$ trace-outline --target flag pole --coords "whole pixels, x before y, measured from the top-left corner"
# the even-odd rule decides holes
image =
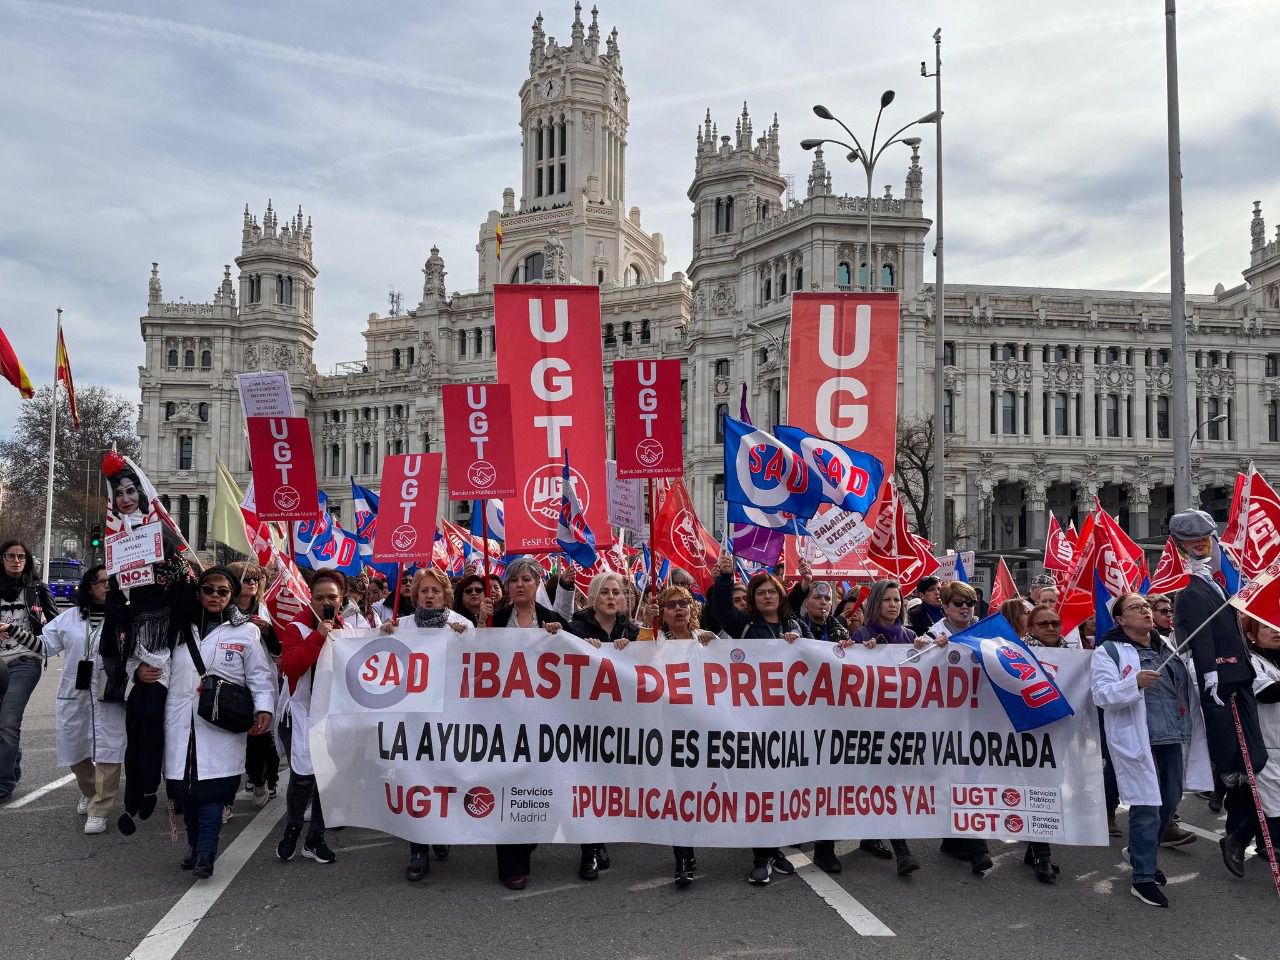
[[[649,521],[650,584],[655,612],[651,626],[655,640],[658,634],[659,616],[656,609],[658,592],[657,587],[657,558],[655,546],[656,540],[656,517],[655,490],[653,478],[648,477]]]
[[[398,614],[399,598],[401,591],[401,586],[404,575],[404,562],[398,563],[398,571],[392,609],[392,623],[398,622]],[[488,589],[486,583],[486,591]]]
[[[481,508],[484,568],[484,587],[483,598],[490,599],[490,586],[489,582],[490,572],[489,529],[487,518],[487,499],[483,498],[479,501]],[[492,627],[492,613],[486,619],[486,627]]]
[[[49,576],[49,567],[51,548],[51,529],[54,494],[54,469],[55,465],[58,382],[57,356],[61,333],[62,307],[57,309],[57,330],[55,336],[55,367],[52,385],[50,413],[50,430],[49,457],[46,494],[46,511],[41,576],[47,583]]]

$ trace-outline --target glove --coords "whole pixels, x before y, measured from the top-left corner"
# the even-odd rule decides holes
[[[1204,689],[1206,694],[1219,706],[1226,706],[1220,698],[1218,694],[1218,686],[1219,684],[1217,670],[1206,673],[1204,677]]]

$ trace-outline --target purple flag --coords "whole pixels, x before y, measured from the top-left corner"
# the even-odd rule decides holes
[[[732,551],[735,557],[771,566],[777,563],[781,555],[785,541],[785,534],[781,531],[751,524],[735,524],[730,525],[731,533]],[[747,403],[747,386],[744,381],[742,386],[740,408],[740,420],[748,424],[752,424]]]

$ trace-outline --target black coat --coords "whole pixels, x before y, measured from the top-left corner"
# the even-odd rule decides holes
[[[598,621],[594,610],[588,608],[575,613],[568,625],[568,630],[578,637],[599,640],[602,644],[611,642],[625,636],[628,641],[636,640],[640,628],[624,614],[617,615],[612,631],[605,631]]]
[[[1250,691],[1254,675],[1248,649],[1239,627],[1235,608],[1223,605],[1224,596],[1201,577],[1193,575],[1187,587],[1178,594],[1175,606],[1175,636],[1179,642],[1186,641],[1204,622],[1209,621],[1190,641],[1190,650],[1202,691],[1205,677],[1209,672],[1217,671],[1220,697],[1225,701],[1228,692],[1242,689]]]

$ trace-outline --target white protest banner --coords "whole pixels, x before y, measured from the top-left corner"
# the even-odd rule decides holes
[[[870,538],[871,530],[865,522],[863,515],[856,512],[833,509],[817,516],[807,526],[811,541],[816,549],[832,563],[837,562]]]
[[[245,417],[295,417],[295,410],[287,371],[261,371],[249,373],[238,374],[236,378],[239,390],[242,409]]]
[[[643,481],[638,479],[619,479],[617,473],[617,461],[609,459],[606,463],[609,520],[614,525],[640,533],[646,533],[643,492]]]
[[[631,842],[728,847],[772,846],[810,837],[907,837],[980,836],[1098,846],[1107,842],[1096,711],[1089,700],[1089,652],[1043,649],[1036,651],[1075,710],[1074,715],[1020,734],[1014,731],[985,675],[968,650],[931,647],[914,663],[902,664],[902,647],[849,648],[803,639],[790,646],[781,640],[633,643],[621,651],[538,630],[482,630],[461,643],[452,631],[403,627],[392,634],[347,630],[323,647],[315,679],[310,747],[328,824],[362,826],[424,843]]]
[[[936,557],[940,568],[933,574],[943,583],[956,579],[956,565],[957,557],[961,558],[967,575],[971,575],[974,569],[974,551],[964,551],[960,553],[950,553],[944,556]]]
[[[114,575],[124,570],[151,565],[164,561],[163,544],[163,522],[153,521],[141,525],[130,532],[124,532],[108,536],[105,541],[105,560],[108,574]]]

